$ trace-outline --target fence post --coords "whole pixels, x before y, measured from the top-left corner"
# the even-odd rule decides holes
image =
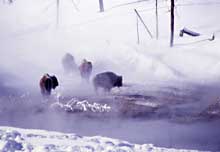
[[[174,39],[174,9],[175,3],[174,5],[174,0],[171,0],[171,24],[170,22],[171,26],[171,30],[170,43],[170,47],[173,47]]]
[[[104,12],[104,5],[103,0],[99,0],[99,2],[100,12]]]
[[[155,11],[156,15],[156,38],[157,40],[159,35],[158,26],[158,0],[156,0],[156,13]]]
[[[56,19],[56,26],[58,29],[59,21],[59,0],[57,0],[57,6]]]
[[[137,25],[136,23],[137,29],[137,44],[140,44],[139,32],[139,28],[138,17],[136,17],[136,19]]]

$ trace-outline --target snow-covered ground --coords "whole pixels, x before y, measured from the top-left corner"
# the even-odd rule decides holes
[[[175,15],[175,31],[174,48],[169,48],[170,24],[169,8],[165,0],[159,0],[159,40],[155,39],[155,0],[142,0],[137,3],[135,0],[112,0],[104,1],[105,12],[99,13],[98,1],[84,0],[74,0],[75,7],[71,0],[60,1],[59,14],[59,24],[56,26],[56,0],[16,0],[11,4],[0,2],[0,119],[0,125],[26,128],[27,130],[7,127],[1,127],[1,146],[6,148],[31,149],[38,151],[74,151],[74,147],[81,146],[89,151],[98,148],[111,148],[128,150],[145,151],[178,151],[174,149],[156,148],[149,144],[141,145],[137,144],[151,143],[160,147],[167,147],[220,151],[219,111],[220,67],[220,44],[219,35],[220,29],[219,12],[220,4],[219,0],[177,0]],[[96,96],[91,85],[82,83],[78,74],[68,77],[63,74],[61,59],[66,52],[72,53],[78,65],[84,57],[92,61],[94,66],[92,77],[96,74],[103,71],[113,71],[123,76],[125,86],[120,89],[115,89],[109,94],[101,96]],[[58,77],[60,85],[53,93],[52,99],[46,102],[41,98],[38,85],[39,79],[44,73],[54,74]],[[87,110],[94,112],[106,111],[110,113],[115,110],[119,113],[110,117],[104,113],[95,118],[89,114],[63,113],[62,106],[67,111],[74,111],[76,107],[83,111]],[[140,44],[137,44],[137,18],[133,9],[137,9],[153,35],[153,40],[150,37],[139,20]],[[135,144],[122,145],[124,142],[118,140],[100,137],[80,137],[76,135],[63,134],[59,133],[33,130],[28,129],[44,129],[78,134],[84,136],[93,136],[98,135],[125,140]],[[198,37],[179,37],[179,32],[184,26],[202,34]],[[55,111],[47,108],[59,105],[61,110]],[[143,119],[137,120],[130,117],[127,121],[127,116],[137,117],[141,115]],[[215,41],[209,41],[209,39],[215,33]],[[143,111],[136,111],[135,106],[140,106]],[[14,130],[18,132],[8,131],[6,130]],[[80,102],[76,103],[73,99]]]
[[[78,5],[79,11],[75,10],[70,0],[68,1],[61,1],[60,6],[59,22],[58,29],[56,29],[56,4],[52,1],[35,0],[31,1],[26,0],[16,1],[12,5],[0,4],[2,14],[0,19],[1,41],[1,52],[5,55],[1,57],[1,67],[7,69],[16,70],[16,75],[26,73],[31,79],[37,81],[44,72],[54,73],[62,78],[62,69],[60,61],[65,52],[73,53],[78,65],[84,57],[94,62],[94,71],[93,75],[101,71],[112,70],[124,76],[125,82],[144,83],[148,83],[149,81],[186,80],[202,82],[218,80],[219,76],[219,31],[218,12],[220,4],[217,0],[210,0],[205,2],[201,0],[192,1],[178,0],[175,27],[175,39],[174,48],[170,49],[169,44],[170,28],[168,7],[165,1],[159,0],[159,41],[155,39],[155,18],[154,1],[144,1],[137,3],[116,7],[120,4],[125,4],[132,1],[126,0],[116,1],[112,0],[105,3],[106,12],[102,13],[98,13],[98,2],[88,1],[80,1]],[[140,41],[140,45],[137,45],[136,22],[136,16],[134,12],[135,7],[140,13],[154,37],[151,39],[139,20]],[[181,39],[178,35],[181,28],[186,27],[202,34],[200,37],[193,37],[185,36]],[[215,41],[208,41],[207,38],[209,39],[214,32],[216,36]],[[23,10],[23,5],[29,6]],[[13,62],[7,62],[13,58]],[[29,69],[28,73],[25,71]],[[24,64],[26,68],[23,68]]]
[[[88,137],[84,136],[79,136],[75,134],[67,134],[42,130],[31,130],[23,129],[8,127],[0,127],[0,150],[3,152],[17,152],[21,151],[30,152],[84,152],[196,152],[196,150],[187,150],[162,148],[156,147],[151,144],[142,144],[144,145],[133,144],[125,141],[114,139],[98,136]]]

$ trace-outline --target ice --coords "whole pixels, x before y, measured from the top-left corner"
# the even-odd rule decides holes
[[[109,112],[111,111],[111,107],[106,104],[92,103],[90,103],[86,100],[81,101],[77,99],[72,99],[66,103],[59,102],[59,101],[54,103],[51,105],[50,105],[52,109],[60,109],[58,108],[65,110],[63,111],[72,112],[84,112],[89,111],[97,113],[96,112],[102,113],[105,112]]]

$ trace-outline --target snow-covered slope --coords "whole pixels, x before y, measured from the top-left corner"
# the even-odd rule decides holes
[[[210,0],[205,2],[202,0],[178,0],[176,5],[175,40],[174,48],[169,48],[170,22],[169,9],[166,2],[162,0],[159,1],[159,40],[155,40],[155,18],[154,1],[152,0],[129,4],[134,1],[125,0],[115,1],[113,0],[105,2],[105,13],[99,13],[98,2],[88,1],[75,1],[78,7],[79,11],[75,9],[71,1],[60,1],[59,22],[58,29],[56,29],[56,5],[55,1],[45,1],[41,0],[37,1],[19,0],[21,1],[15,1],[12,5],[0,4],[1,16],[0,20],[1,44],[1,52],[5,54],[1,59],[1,66],[7,69],[16,69],[16,74],[23,73],[29,68],[29,73],[25,74],[37,80],[45,71],[57,74],[61,77],[60,73],[62,72],[60,61],[65,52],[69,52],[74,55],[78,65],[84,57],[94,62],[94,74],[106,70],[111,70],[119,73],[124,76],[125,81],[137,83],[146,83],[153,78],[158,81],[179,79],[184,80],[197,80],[202,81],[217,79],[220,75],[219,70],[219,40],[218,36],[219,28],[218,16],[219,4],[218,0]],[[140,44],[137,46],[136,21],[136,16],[133,9],[137,9],[153,35],[153,39],[150,38],[143,26],[139,20]],[[179,39],[179,29],[186,27],[197,32],[201,33],[201,36],[192,38],[188,36]],[[215,32],[217,38],[213,41],[206,40]],[[14,62],[8,62],[12,57]],[[26,9],[22,9],[25,4]],[[21,68],[25,65],[25,69]]]
[[[196,112],[203,110],[204,106],[215,103],[219,95],[220,62],[220,46],[219,33],[220,29],[219,12],[220,4],[219,0],[178,0],[176,5],[175,18],[175,33],[174,48],[169,48],[170,22],[169,5],[163,0],[159,0],[159,40],[155,39],[155,0],[142,0],[138,1],[132,0],[109,0],[104,2],[105,12],[99,13],[98,1],[84,0],[74,0],[76,7],[71,0],[60,1],[59,16],[59,24],[56,26],[56,0],[16,0],[11,5],[0,2],[0,101],[1,125],[8,125],[22,127],[56,129],[60,131],[72,131],[76,128],[76,133],[82,131],[84,134],[106,132],[110,137],[114,131],[114,137],[120,137],[118,130],[120,119],[113,123],[113,128],[102,131],[95,131],[96,127],[106,122],[94,122],[90,119],[79,118],[74,115],[74,120],[82,119],[83,123],[76,124],[72,122],[70,127],[69,120],[73,120],[73,115],[64,116],[56,112],[55,116],[49,112],[45,113],[41,111],[42,101],[39,95],[39,78],[45,73],[55,74],[59,78],[60,86],[56,90],[58,95],[72,97],[85,96],[89,99],[95,95],[90,85],[86,87],[80,83],[80,77],[76,75],[70,78],[65,77],[61,64],[61,59],[66,52],[72,53],[78,65],[84,57],[93,62],[94,68],[92,76],[103,71],[113,71],[123,76],[124,83],[133,86],[125,87],[112,93],[129,95],[158,96],[165,96],[161,102],[165,101],[167,105],[176,103],[172,97],[176,95],[181,102],[174,111],[186,113],[190,110]],[[178,151],[174,149],[155,148],[151,145],[143,145],[129,144],[120,146],[121,141],[99,137],[80,137],[76,135],[71,135],[42,131],[25,130],[6,127],[2,127],[0,132],[2,149],[6,148],[19,149],[23,147],[27,150],[33,148],[37,151],[61,151],[74,150],[74,146],[90,149],[101,147],[105,149],[107,145],[115,150],[121,148],[129,151],[133,148],[137,151]],[[141,123],[134,124],[133,119],[121,127],[122,137],[126,137],[131,141],[142,143],[146,141],[143,133],[145,129],[154,132],[156,127],[160,132],[152,133],[148,140],[161,145],[172,145],[181,147],[219,150],[219,131],[217,130],[219,123],[212,124],[208,122],[204,123],[202,129],[200,124],[194,126],[180,125],[173,127],[174,123],[164,127],[163,122],[155,125],[151,122],[137,126]],[[150,38],[143,26],[139,20],[140,44],[137,44],[137,18],[133,9],[137,9],[153,35],[153,39]],[[202,35],[198,37],[179,37],[179,30],[184,27],[198,32]],[[165,137],[164,130],[168,135],[172,135],[175,141]],[[190,87],[186,81],[200,83]],[[214,32],[216,37],[214,41],[208,41]],[[93,128],[88,129],[88,124],[95,124]],[[205,86],[210,80],[215,82]],[[22,121],[26,115],[28,121]],[[51,124],[43,124],[46,120]],[[133,134],[126,136],[131,130]],[[112,121],[106,125],[112,126]],[[128,125],[132,126],[126,131]]]
[[[75,134],[65,134],[57,132],[53,132],[42,130],[33,130],[23,129],[8,127],[0,127],[0,151],[5,152],[17,152],[21,151],[30,152],[84,152],[196,152],[196,150],[187,150],[163,148],[156,147],[151,144],[145,144],[141,145],[129,143],[125,141],[103,137],[97,136],[91,137],[87,137],[79,136]]]

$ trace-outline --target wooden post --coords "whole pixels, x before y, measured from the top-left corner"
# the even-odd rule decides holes
[[[159,35],[158,30],[158,0],[156,0],[156,13],[155,11],[156,15],[156,38],[157,40]]]
[[[174,37],[174,9],[175,3],[174,5],[174,0],[170,0],[171,2],[171,24],[170,22],[171,26],[171,30],[170,43],[170,47],[173,47]]]
[[[139,28],[138,17],[136,17],[137,23],[137,44],[140,44],[139,32]]]
[[[57,0],[57,6],[56,19],[56,26],[58,29],[59,23],[59,0]]]
[[[104,7],[103,0],[99,0],[99,2],[100,12],[104,12]]]
[[[140,20],[144,26],[151,38],[153,38],[152,34],[151,33],[146,25],[140,15],[135,8],[134,10],[137,15],[137,16]]]

